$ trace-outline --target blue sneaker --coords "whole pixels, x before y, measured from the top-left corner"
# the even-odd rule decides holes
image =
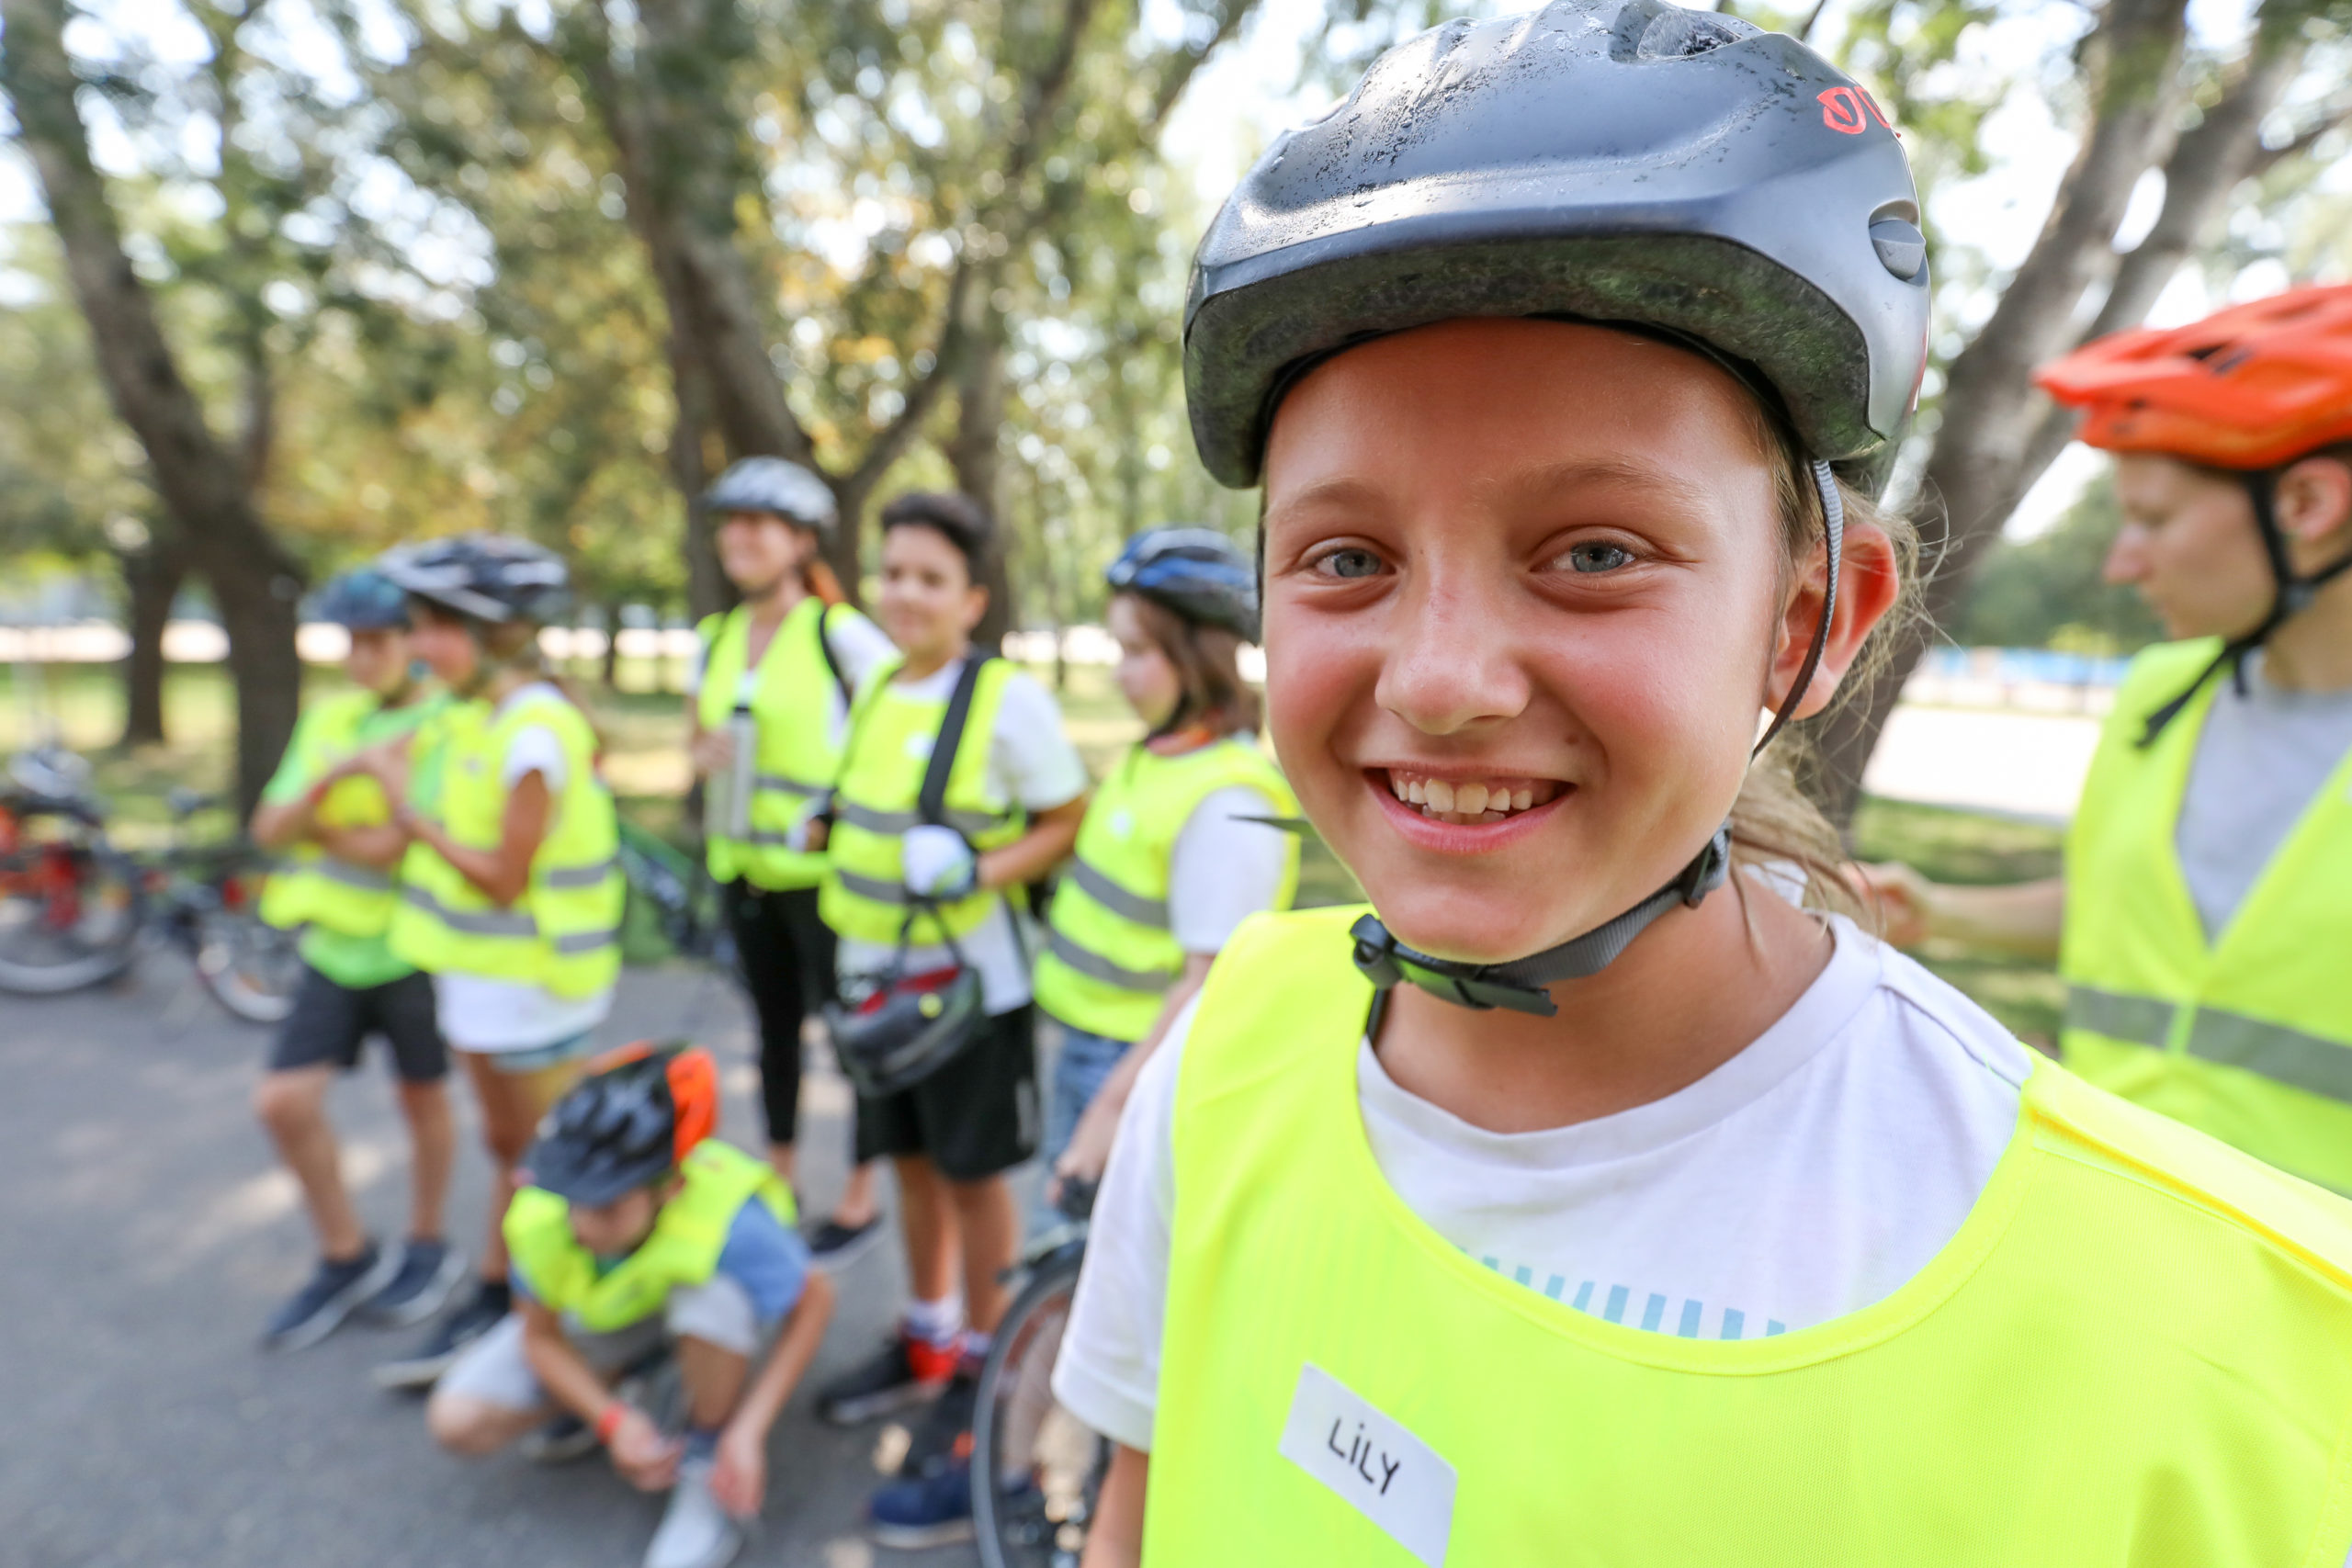
[[[868,1504],[868,1537],[878,1545],[905,1550],[917,1550],[974,1540],[969,1458],[960,1457],[923,1476],[892,1482],[877,1491]]]
[[[295,1351],[313,1346],[332,1334],[360,1304],[386,1283],[397,1264],[370,1241],[359,1257],[345,1262],[321,1261],[306,1284],[270,1316],[262,1339],[266,1348]]]

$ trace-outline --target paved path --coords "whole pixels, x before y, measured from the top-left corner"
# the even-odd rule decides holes
[[[416,1403],[374,1391],[367,1369],[406,1338],[353,1325],[312,1351],[273,1357],[255,1348],[254,1334],[272,1304],[299,1284],[311,1260],[307,1228],[246,1108],[266,1032],[232,1021],[196,989],[176,958],[153,954],[121,987],[61,998],[0,998],[0,1568],[420,1567],[634,1568],[658,1516],[659,1502],[628,1491],[600,1461],[550,1471],[509,1457],[464,1463],[429,1444]],[[974,1561],[967,1548],[910,1555],[873,1550],[855,1532],[878,1429],[842,1433],[817,1423],[805,1389],[777,1425],[764,1530],[741,1561],[831,1568],[958,1568]],[[745,1012],[718,981],[668,970],[631,974],[605,1039],[692,1032],[730,1065],[725,1134],[746,1144],[760,1135]],[[333,1101],[365,1214],[379,1230],[397,1231],[405,1200],[401,1143],[379,1063],[341,1085]],[[842,1307],[813,1375],[826,1376],[868,1350],[900,1286],[896,1249],[881,1247],[846,1271]],[[831,1073],[812,1077],[808,1181],[820,1203],[837,1192],[845,1145],[846,1087]],[[461,1236],[480,1226],[486,1170],[461,1089],[462,1146],[452,1216]]]
[[[1864,776],[1867,790],[1892,798],[2061,822],[2072,817],[2098,739],[2099,721],[2093,716],[2016,709],[1971,709],[1905,704],[1895,708]]]

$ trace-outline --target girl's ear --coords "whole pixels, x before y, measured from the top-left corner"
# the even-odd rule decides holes
[[[1884,529],[1874,524],[1849,522],[1845,531],[1838,599],[1818,666],[1791,716],[1812,717],[1826,708],[1876,626],[1896,604],[1902,588],[1896,547]],[[1784,611],[1768,682],[1767,708],[1777,713],[1802,669],[1822,611],[1826,581],[1826,558],[1815,553]]]
[[[2278,479],[2274,505],[2282,530],[2298,540],[2313,541],[2331,536],[2352,522],[2352,465],[2334,457],[2318,457],[2293,463]]]

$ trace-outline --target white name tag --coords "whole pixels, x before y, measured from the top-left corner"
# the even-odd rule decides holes
[[[1430,1568],[1442,1568],[1447,1551],[1456,1483],[1455,1469],[1427,1444],[1318,1367],[1304,1364],[1278,1451],[1353,1506]]]

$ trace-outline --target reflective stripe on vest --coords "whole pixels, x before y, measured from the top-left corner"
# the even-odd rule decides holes
[[[2188,1055],[2236,1067],[2319,1096],[2352,1104],[2352,1051],[2332,1041],[2223,1010],[2205,1007],[2193,1015],[2184,1047]],[[2159,1049],[2167,1046],[2178,1010],[2171,1003],[2076,986],[2070,987],[2065,1027],[2094,1032],[2112,1040]]]
[[[1171,930],[1168,900],[1176,840],[1203,801],[1222,789],[1245,786],[1263,797],[1267,816],[1295,815],[1297,804],[1272,761],[1250,740],[1229,737],[1175,756],[1162,756],[1139,744],[1122,756],[1091,803],[1074,846],[1073,862],[1050,908],[1051,929],[1035,976],[1037,1004],[1066,1024],[1111,1039],[1133,1042],[1147,1035],[1159,1013],[1164,995],[1183,971],[1186,954]],[[1278,834],[1274,841],[1285,861],[1275,908],[1287,908],[1295,892],[1299,844],[1293,836]]]
[[[1665,1313],[1661,1333],[1601,1320],[1483,1264],[1424,1224],[1391,1190],[1363,1138],[1356,1073],[1370,991],[1351,960],[1350,909],[1251,919],[1219,954],[1176,1072],[1168,1270],[1143,1561],[1165,1568],[1295,1568],[1298,1564],[1739,1564],[1743,1568],[1965,1568],[2101,1563],[2133,1568],[2335,1568],[2352,1537],[2352,1207],[2039,1063],[2025,1087],[2018,1129],[1957,1232],[1917,1273],[1871,1307],[1781,1336],[1706,1340],[1672,1332],[1698,1314]]]
[[[892,681],[896,661],[875,673],[860,693],[844,746],[827,852],[831,866],[820,897],[820,917],[841,936],[878,944],[896,944],[907,930],[909,904],[902,881],[901,838],[920,821],[916,808],[931,748],[944,716],[946,697],[913,697]],[[989,796],[989,741],[1012,666],[997,659],[983,666],[949,777],[943,816],[981,852],[1019,839],[1027,828],[1023,813]],[[918,943],[937,942],[934,923],[958,938],[978,928],[1003,896],[982,890],[916,919],[910,939]]]
[[[825,875],[826,854],[789,848],[792,828],[808,814],[809,803],[828,792],[842,758],[833,738],[833,705],[840,688],[820,642],[829,619],[826,606],[811,595],[786,613],[762,655],[749,707],[756,740],[746,833],[741,839],[713,835],[707,843],[709,872],[720,883],[741,878],[763,889],[787,890],[817,886]],[[750,610],[740,605],[724,615],[706,618],[699,628],[707,652],[696,705],[696,715],[705,729],[724,730],[736,708],[749,646]],[[855,611],[839,607],[831,614],[855,615]]]
[[[314,926],[349,937],[379,937],[390,928],[394,913],[394,880],[389,872],[338,860],[314,840],[302,839],[283,853],[266,882],[258,912],[263,919],[283,929]],[[387,711],[376,694],[363,690],[325,699],[306,713],[295,740],[301,750],[295,761],[313,776],[373,742],[415,728],[427,720],[438,704],[435,698]],[[319,803],[313,818],[322,828],[335,829],[379,826],[390,820],[390,806],[373,777],[355,776],[337,781]]]
[[[2151,648],[2133,662],[2107,723],[2067,841],[2067,892],[2061,971],[2071,987],[2063,1044],[2068,1064],[2095,1082],[2318,1183],[2352,1193],[2352,973],[2340,955],[2352,948],[2352,756],[2341,765],[2255,883],[2224,931],[2209,939],[2181,870],[2175,843],[2182,803],[2200,736],[2223,683],[2211,682],[2147,750],[2136,744],[2146,714],[2178,692],[2212,657],[2215,644],[2200,642]]]
[[[610,795],[594,772],[594,737],[583,716],[567,701],[540,696],[516,704],[493,720],[476,703],[466,716],[436,730],[428,772],[432,786],[412,792],[414,809],[437,816],[446,832],[461,846],[488,850],[499,843],[509,791],[503,781],[503,761],[516,736],[526,728],[544,725],[559,738],[567,763],[564,787],[552,800],[547,834],[535,853],[525,895],[511,907],[495,906],[454,866],[422,842],[412,845],[402,864],[402,888],[390,931],[395,953],[428,972],[458,972],[537,985],[562,998],[588,998],[614,985],[619,969],[618,933],[627,892],[617,858],[617,825]]]
[[[566,1200],[539,1188],[523,1188],[513,1198],[502,1228],[516,1267],[535,1299],[591,1332],[613,1332],[659,1313],[675,1290],[706,1284],[714,1275],[736,1216],[745,1202],[758,1197],[788,1230],[796,1220],[790,1192],[766,1164],[716,1140],[705,1140],[686,1156],[682,1189],[664,1203],[646,1241],[616,1265],[603,1270],[571,1231]]]

